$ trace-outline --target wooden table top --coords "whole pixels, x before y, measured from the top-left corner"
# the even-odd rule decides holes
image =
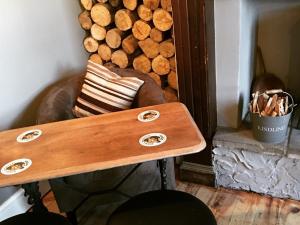
[[[105,169],[137,163],[199,152],[204,149],[206,145],[205,141],[185,106],[180,103],[170,103],[166,104],[135,109],[101,115],[46,124],[0,132],[0,169],[7,163],[16,159],[25,158],[32,160],[32,165],[26,170],[20,173],[12,175],[6,175],[0,174],[0,187],[25,183],[59,177]],[[139,140],[143,135],[156,132],[162,133],[167,136],[167,141],[159,146],[151,147],[147,147],[140,145]],[[16,141],[17,136],[25,131],[39,128],[43,132],[39,138],[27,143],[20,143]],[[151,122],[140,122],[137,118],[138,114],[146,110],[158,110],[161,117]]]

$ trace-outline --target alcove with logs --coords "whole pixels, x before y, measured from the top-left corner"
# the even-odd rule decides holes
[[[167,101],[170,102],[178,101],[178,80],[176,72],[176,66],[172,7],[171,0],[81,0],[82,10],[78,18],[82,28],[86,31],[86,36],[82,43],[85,49],[90,55],[90,59],[96,63],[103,64],[111,62],[122,68],[133,68],[152,77],[155,81],[163,90]]]

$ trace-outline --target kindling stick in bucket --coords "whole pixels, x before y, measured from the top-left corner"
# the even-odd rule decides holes
[[[284,141],[286,137],[289,122],[293,109],[295,106],[292,96],[288,93],[280,89],[274,90],[268,90],[263,93],[256,92],[252,94],[253,100],[249,104],[250,111],[251,115],[252,125],[253,134],[256,139],[263,142],[274,143],[279,143]]]

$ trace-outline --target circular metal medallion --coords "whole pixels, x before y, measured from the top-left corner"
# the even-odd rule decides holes
[[[160,113],[158,111],[154,110],[146,110],[148,111],[141,112],[138,116],[138,120],[142,122],[150,122],[156,120],[158,117],[159,119]]]
[[[5,175],[11,175],[16,174],[22,172],[27,169],[31,166],[32,162],[30,159],[28,159],[22,158],[24,159],[20,159],[14,160],[4,165],[1,169],[1,173]]]
[[[157,146],[162,144],[166,142],[167,138],[166,135],[165,135],[161,133],[151,133],[143,136],[139,139],[139,143],[144,146],[149,147]]]
[[[41,136],[42,132],[41,130],[35,129],[36,130],[32,130],[26,131],[21,134],[17,137],[17,142],[24,143],[32,141],[36,139],[40,136]]]

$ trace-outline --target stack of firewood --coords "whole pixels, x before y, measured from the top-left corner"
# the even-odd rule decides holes
[[[259,114],[261,116],[270,116],[274,117],[279,116],[283,116],[289,113],[290,111],[289,109],[293,107],[293,105],[289,103],[289,97],[286,95],[281,96],[283,92],[282,90],[268,90],[261,94],[257,91],[257,92],[252,94],[253,99],[250,103],[249,105],[250,109],[250,112]]]
[[[164,89],[165,95],[168,101],[176,101],[178,88],[177,81],[174,40],[173,35],[173,24],[171,0],[80,0],[84,10],[79,16],[79,21],[83,29],[87,31],[87,36],[83,42],[84,48],[91,54],[90,59],[97,63],[102,64],[111,62],[122,68],[126,68],[130,67],[149,75]]]

